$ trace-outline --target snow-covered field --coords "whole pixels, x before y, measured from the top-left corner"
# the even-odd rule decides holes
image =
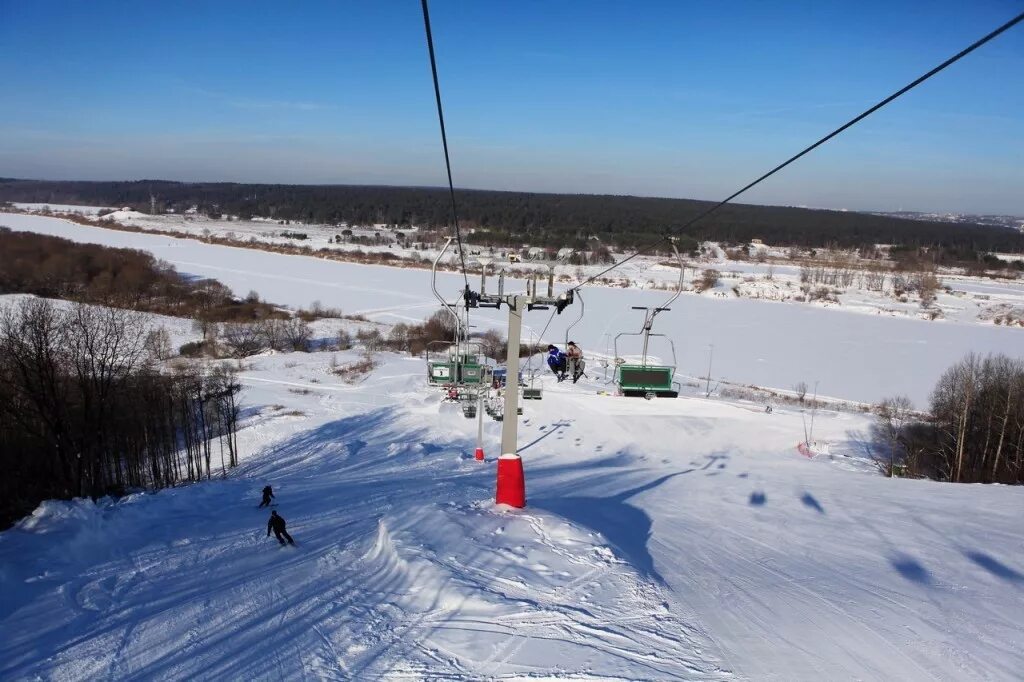
[[[659,304],[666,292],[595,287],[551,324],[544,340],[563,341],[565,327],[586,313],[571,334],[589,352],[591,378],[575,386],[544,381],[544,400],[525,402],[518,440],[527,472],[528,508],[501,510],[492,504],[499,422],[485,423],[486,463],[472,460],[477,425],[426,386],[422,359],[379,353],[380,368],[355,385],[343,382],[329,368],[360,359],[361,352],[269,354],[245,360],[240,467],[221,480],[100,502],[47,502],[0,538],[0,679],[265,679],[910,680],[1019,679],[1024,660],[1024,536],[1020,531],[1024,489],[882,478],[873,468],[869,415],[818,410],[813,428],[819,454],[810,460],[796,451],[810,416],[793,408],[702,397],[692,388],[681,399],[648,401],[608,396],[599,362],[617,332],[639,329],[641,318],[629,306]],[[921,406],[939,373],[967,351],[1022,354],[1024,331],[949,319],[942,323],[724,296],[683,296],[656,323],[677,342],[681,371],[694,377],[707,371],[707,344],[714,343],[713,377],[785,389],[804,379],[827,395],[866,401],[905,391]],[[0,214],[0,225],[150,251],[191,275],[219,278],[242,296],[252,289],[275,303],[307,307],[314,301],[384,323],[422,319],[437,309],[425,271],[359,265],[82,226],[54,218]],[[266,536],[266,512],[256,509],[260,488],[269,483],[298,546],[281,548]],[[176,344],[195,336],[189,322],[162,317]],[[504,312],[478,311],[476,327],[501,326]],[[529,313],[528,328],[539,334],[551,313]],[[462,280],[446,273],[440,286],[453,294]]]
[[[941,373],[968,352],[1000,352],[1017,357],[1024,356],[1024,330],[950,319],[935,323],[903,316],[867,315],[840,307],[834,308],[712,295],[683,295],[673,305],[673,311],[659,315],[655,331],[669,335],[677,345],[679,373],[694,377],[705,376],[713,343],[712,377],[733,382],[786,389],[801,381],[818,384],[821,395],[874,403],[889,395],[906,394],[921,408]],[[439,308],[430,292],[428,271],[364,265],[208,244],[192,240],[87,227],[56,218],[0,213],[0,225],[91,242],[146,250],[175,265],[180,272],[219,279],[241,296],[254,289],[267,301],[297,307],[311,305],[314,301],[383,322],[420,321]],[[571,332],[592,359],[613,354],[613,338],[622,331],[639,331],[643,315],[630,306],[657,306],[669,296],[665,291],[590,287],[583,292],[584,307],[577,304],[552,320],[543,340],[563,343],[566,329],[585,306],[586,314]],[[505,313],[480,309],[472,318],[478,328],[503,326]],[[540,333],[548,323],[549,313],[538,311],[527,315],[525,335]],[[453,298],[462,285],[460,275],[448,273],[439,276],[440,289]],[[634,337],[622,339],[621,356],[640,352]],[[670,363],[669,347],[654,340],[651,352]],[[524,283],[510,279],[506,291],[522,290]],[[1013,285],[984,284],[1011,295]]]
[[[70,214],[94,217],[104,210],[114,210],[109,208],[93,206],[35,203],[16,202],[12,205],[18,209],[33,212],[49,212],[59,214]]]
[[[1024,489],[883,479],[866,463],[868,417],[819,410],[814,434],[832,453],[807,459],[796,452],[806,415],[783,406],[766,415],[757,405],[694,398],[648,401],[599,395],[600,383],[549,386],[542,401],[525,403],[518,442],[527,469],[528,507],[521,511],[499,510],[492,503],[498,423],[485,424],[486,463],[472,460],[476,423],[441,405],[437,392],[425,388],[423,361],[382,353],[383,365],[360,385],[346,385],[328,372],[331,353],[296,353],[253,358],[244,374],[243,465],[226,479],[105,502],[48,502],[0,538],[0,679],[256,679],[919,680],[1018,679],[1024,660],[1024,538],[1019,531]],[[298,547],[280,547],[265,535],[266,512],[256,509],[260,489],[269,482]],[[358,358],[354,351],[336,354],[340,363]]]
[[[76,213],[94,220],[108,219],[130,227],[194,238],[216,237],[263,248],[285,246],[332,252],[375,252],[406,259],[417,259],[420,265],[437,257],[437,247],[413,248],[418,231],[415,227],[392,229],[384,225],[356,226],[292,223],[287,225],[266,217],[241,220],[236,217],[210,218],[198,213],[152,215],[122,208],[99,217],[99,207],[14,203],[15,208],[31,212]],[[983,294],[991,280],[964,277],[952,269],[943,273],[943,281],[952,291],[940,291],[931,309],[923,311],[916,293],[899,299],[894,293],[890,282],[883,293],[853,285],[845,287],[832,286],[837,302],[814,301],[803,305],[837,307],[866,314],[928,320],[936,314],[942,319],[991,324],[996,317],[1005,318],[1009,312],[1014,324],[1024,327],[1024,280],[999,280],[1000,294],[994,298]],[[797,302],[806,297],[801,290],[801,266],[790,261],[788,249],[766,246],[757,247],[756,252],[769,257],[768,262],[729,260],[719,244],[707,243],[704,255],[698,261],[688,261],[685,279],[688,294],[695,294],[694,282],[707,267],[719,270],[723,276],[713,295],[776,301]],[[607,276],[612,285],[640,288],[673,286],[678,278],[678,268],[665,266],[665,258],[644,256],[631,260]],[[508,264],[505,249],[490,253],[486,247],[472,246],[472,231],[466,237],[470,263],[483,254],[489,262],[512,273],[545,272],[549,264],[540,248],[529,249],[538,260],[528,257],[522,262]],[[600,273],[605,265],[576,266],[564,261],[552,265],[557,277],[573,282]],[[381,241],[370,245],[335,240],[346,228],[356,237]],[[396,238],[400,232],[411,240],[405,246]],[[308,238],[298,240],[285,235],[300,232]],[[446,260],[453,265],[458,261],[452,251]],[[1014,255],[999,254],[1005,261]]]

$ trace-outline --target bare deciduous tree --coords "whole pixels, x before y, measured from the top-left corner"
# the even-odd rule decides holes
[[[162,371],[152,363],[146,342],[151,330],[145,317],[131,311],[73,304],[58,307],[48,300],[29,299],[0,313],[0,472],[0,526],[33,509],[41,499],[116,494],[133,487],[162,487],[209,474],[209,444],[212,437],[227,445],[232,465],[238,461],[233,436],[237,421],[236,395],[241,386],[228,376],[212,379],[182,359],[178,371]]]
[[[932,420],[937,442],[932,464],[938,477],[955,482],[1024,483],[1024,471],[1021,466],[1024,441],[1024,362],[1000,354],[983,358],[970,354],[943,374],[932,394],[931,403]]]
[[[173,349],[170,335],[166,327],[162,326],[149,332],[146,335],[144,346],[154,360],[161,361],[169,359],[173,354]]]
[[[794,385],[793,389],[796,393],[800,403],[804,402],[808,388],[806,382],[802,381]]]
[[[312,336],[312,329],[308,323],[301,319],[294,317],[281,321],[281,333],[288,350],[299,351],[309,351]]]
[[[706,269],[701,272],[700,278],[695,281],[695,288],[698,292],[702,292],[708,289],[714,288],[718,284],[720,277],[719,271],[712,269]]]
[[[904,431],[912,415],[912,404],[908,397],[901,395],[885,399],[877,407],[877,418],[874,428],[877,439],[885,449],[884,455],[875,457],[875,463],[883,474],[892,477],[903,462],[905,454]]]
[[[248,323],[236,323],[224,323],[222,330],[222,338],[225,348],[232,357],[244,357],[258,353],[268,347],[265,336],[259,325]]]
[[[941,285],[935,274],[931,272],[927,272],[921,276],[917,284],[920,298],[920,303],[921,307],[926,309],[931,307],[935,301],[937,293]]]

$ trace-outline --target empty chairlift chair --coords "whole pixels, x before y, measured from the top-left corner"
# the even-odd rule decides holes
[[[673,380],[676,369],[676,354],[673,340],[662,334],[655,334],[651,332],[655,317],[661,312],[670,311],[669,307],[681,293],[683,281],[683,262],[673,240],[672,247],[680,268],[680,273],[676,291],[672,297],[661,306],[654,308],[633,305],[633,310],[645,310],[645,319],[641,332],[624,332],[617,335],[614,340],[616,364],[615,381],[621,394],[630,397],[643,397],[649,399],[656,397],[679,397],[679,384]],[[643,336],[643,348],[640,363],[625,363],[619,354],[618,343],[621,336]],[[672,365],[658,365],[647,362],[650,337],[662,337],[669,341],[672,357]]]

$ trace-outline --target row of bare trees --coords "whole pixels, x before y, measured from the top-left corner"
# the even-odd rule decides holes
[[[194,280],[183,276],[170,265],[140,251],[73,242],[59,237],[15,231],[0,226],[0,251],[4,256],[0,261],[0,293],[21,293],[169,315],[200,318],[209,321],[244,321],[287,316],[271,305],[252,298],[241,301],[235,299],[230,289],[215,280]]]
[[[941,476],[954,482],[981,482],[1024,483],[1024,362],[1001,355],[983,357],[971,353],[941,376],[932,396],[931,407],[938,442],[936,468]]]
[[[132,489],[159,488],[212,476],[217,454],[222,472],[238,463],[236,432],[239,413],[237,398],[241,386],[229,370],[203,371],[191,365],[163,373],[147,348],[147,320],[142,314],[121,309],[56,303],[43,299],[27,299],[0,312],[0,468],[0,527],[8,524],[47,498],[95,497]]]
[[[927,308],[932,305],[941,286],[933,268],[921,268],[914,270],[894,271],[884,264],[877,261],[860,262],[851,255],[845,254],[827,255],[823,260],[807,263],[801,266],[800,275],[803,290],[807,293],[812,285],[847,288],[856,284],[857,288],[873,291],[883,292],[889,290],[898,297],[913,293],[919,294],[922,307]]]
[[[244,357],[255,354],[267,349],[278,351],[309,351],[313,332],[309,324],[298,317],[284,318],[270,318],[252,323],[235,322],[223,324],[220,329],[220,341],[232,357]]]
[[[905,398],[888,400],[881,405],[878,431],[882,436],[885,453],[879,462],[883,471],[955,482],[1024,484],[1024,361],[1001,355],[981,357],[971,353],[944,373],[931,395],[930,414],[924,419],[918,419],[909,409],[909,402]]]
[[[455,336],[455,324],[451,314],[445,311],[439,311],[420,324],[399,323],[393,326],[388,335],[384,335],[377,328],[367,328],[357,332],[356,339],[368,353],[386,350],[405,352],[418,356],[423,354],[425,350],[440,350],[452,346]],[[479,346],[481,352],[485,357],[504,362],[507,358],[507,339],[497,330],[488,330],[472,336],[471,341]],[[541,345],[520,344],[520,357],[526,357],[541,350]]]
[[[220,324],[197,321],[196,330],[203,334],[204,341],[183,345],[182,353],[188,355],[205,350],[213,354],[242,358],[271,349],[279,351],[310,351],[313,341],[313,330],[307,322],[297,316],[289,318],[271,318],[249,323],[226,323]],[[455,325],[450,313],[440,311],[420,324],[397,323],[386,335],[374,326],[361,329],[356,334],[356,340],[370,353],[384,350],[405,351],[417,356],[434,343],[440,348],[452,342],[455,336]],[[485,347],[485,354],[491,357],[503,356],[505,340],[494,332],[483,334],[479,339]],[[342,329],[329,346],[342,350],[351,346],[352,338]],[[151,345],[160,347],[159,338],[149,340]]]
[[[861,269],[858,265],[857,260],[852,254],[837,252],[821,252],[815,261],[802,265],[800,272],[801,282],[805,283],[846,288],[852,285]]]

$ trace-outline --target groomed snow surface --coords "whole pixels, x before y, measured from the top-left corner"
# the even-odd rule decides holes
[[[814,438],[831,444],[830,454],[809,459],[796,452],[806,415],[780,406],[767,415],[759,405],[688,398],[649,401],[597,394],[601,383],[549,384],[542,401],[525,403],[519,441],[526,468],[529,501],[526,510],[499,509],[492,505],[498,423],[486,423],[487,462],[472,460],[476,424],[423,386],[423,361],[383,353],[383,365],[361,384],[347,386],[328,372],[330,353],[259,356],[244,373],[243,465],[226,479],[104,502],[48,502],[0,538],[0,679],[592,679],[909,680],[1018,679],[1024,660],[1024,545],[1020,531],[1021,489],[882,479],[864,460],[869,420],[861,415],[818,411]],[[266,533],[267,511],[257,509],[260,489],[269,482],[298,547],[280,547]],[[359,358],[350,351],[337,356],[340,363]]]

